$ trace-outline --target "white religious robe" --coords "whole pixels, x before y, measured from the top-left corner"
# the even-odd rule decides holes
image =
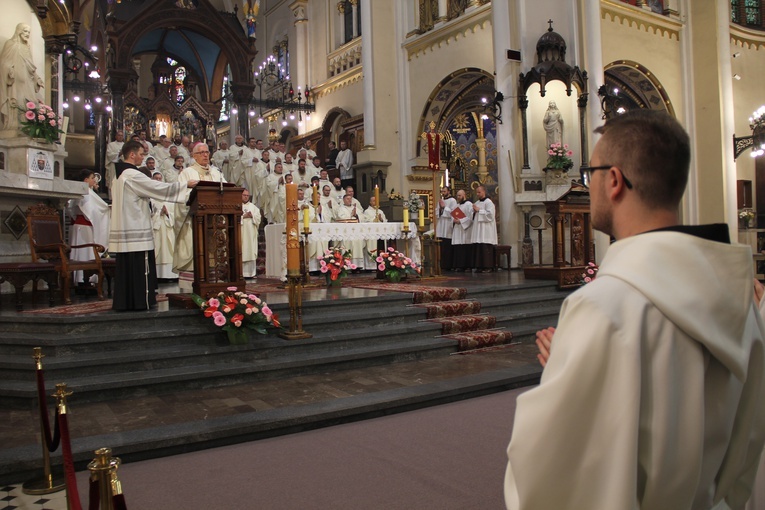
[[[161,169],[161,165],[170,157],[169,148],[170,147],[166,148],[161,145],[157,145],[151,150],[150,154],[154,157],[157,164],[156,167]]]
[[[175,204],[171,202],[164,202],[157,200],[151,200],[153,234],[155,247],[155,258],[157,274],[157,278],[168,279],[173,279],[178,278],[178,274],[173,271],[173,260],[175,248],[174,217]]]
[[[765,438],[765,349],[762,323],[753,304],[751,249],[747,246],[715,242],[681,232],[655,231],[620,239],[609,247],[596,278],[564,300],[548,359],[539,385],[518,397],[504,487],[507,509],[742,509],[748,498]]]
[[[226,182],[236,183],[243,179],[244,172],[243,159],[246,155],[244,149],[247,148],[244,144],[240,146],[235,144],[229,148],[229,166],[231,179]]]
[[[444,205],[442,208],[437,202],[436,206],[437,210],[436,237],[440,238],[451,239],[454,225],[451,214],[458,206],[456,199],[452,197],[444,199]]]
[[[261,213],[258,207],[251,202],[247,202],[242,204],[243,213],[249,212],[252,216],[248,218],[242,217],[241,222],[242,251],[243,271],[243,276],[247,278],[253,278],[257,276],[258,238],[258,230],[261,220]]]
[[[334,187],[331,182],[332,181],[326,180],[324,180],[320,179],[318,184],[319,188],[319,193],[322,194],[323,192],[323,188],[325,185],[330,187],[330,190],[334,189]],[[311,169],[315,171],[315,175],[319,175],[321,169]]]
[[[106,151],[106,161],[105,165],[106,173],[105,178],[109,191],[111,197],[112,182],[116,177],[116,171],[115,164],[120,160],[121,152],[124,142],[112,141],[107,144]]]
[[[294,174],[297,170],[298,166],[296,162],[292,161],[294,162],[290,163],[282,162],[283,170],[283,174],[292,173]]]
[[[334,197],[328,197],[321,195],[319,198],[319,203],[321,207],[321,210],[318,214],[319,221],[323,223],[331,223],[334,218],[334,208],[337,204]]]
[[[493,202],[488,198],[476,201],[474,205],[478,205],[479,211],[474,211],[471,243],[478,243],[495,245],[498,244],[496,221],[496,211]]]
[[[344,188],[339,189],[338,191],[332,184],[330,192],[331,196],[335,198],[337,204],[340,205],[344,202],[342,202],[344,196],[346,192]]]
[[[110,215],[110,208],[93,189],[89,187],[88,194],[77,200],[69,200],[69,213],[76,223],[70,226],[69,236],[69,245],[73,246],[96,243],[107,249],[109,241]],[[92,247],[85,248],[72,248],[69,258],[76,261],[85,261],[95,259]],[[82,281],[83,275],[81,271],[75,271],[73,281],[77,284]],[[92,225],[80,224],[76,218],[81,215],[88,222]],[[93,281],[98,281],[95,275]]]
[[[365,245],[366,243],[364,268],[368,270],[376,270],[378,264],[376,261],[378,245],[378,241],[376,240],[366,240]],[[364,212],[362,222],[371,223],[379,222],[386,223],[387,219],[383,211],[370,206]],[[387,243],[383,240],[383,246],[387,248]]]
[[[269,162],[267,163],[261,160],[257,162],[253,169],[255,191],[251,190],[252,200],[262,211],[266,211],[268,207],[269,199],[270,198],[265,191],[266,187],[266,178],[271,172],[273,165]]]
[[[316,157],[316,153],[314,150],[310,149],[303,149],[306,150],[307,155],[306,158],[306,162],[309,163],[313,161],[313,157],[314,159]]]
[[[211,163],[213,164],[220,170],[227,182],[233,182],[232,179],[230,161],[230,149],[218,149],[213,155],[211,159]]]
[[[186,147],[182,145],[178,145],[177,147],[178,151],[178,155],[183,156],[184,158],[184,166],[187,167],[191,165],[194,161],[187,147]]]
[[[184,168],[178,169],[174,166],[175,161],[169,157],[163,164],[160,170],[163,177],[163,181],[169,183],[178,182],[178,178],[180,173]]]
[[[260,158],[259,159],[257,149],[251,149],[248,147],[243,147],[243,153],[240,159],[241,171],[241,176],[236,183],[239,186],[246,187],[251,194],[256,193],[257,188],[254,173],[255,167]]]
[[[270,223],[284,223],[286,220],[286,191],[284,183],[280,183],[280,179],[283,181],[284,174],[280,174],[272,173],[267,176],[265,183],[265,193],[267,197],[268,207],[267,217]]]
[[[306,170],[304,174],[301,174],[298,170],[296,165],[294,173],[292,172],[294,183],[298,185],[299,189],[301,187],[306,189],[306,193],[310,193],[311,183],[311,179],[314,175],[306,166]]]
[[[184,203],[176,206],[175,210],[174,227],[176,238],[176,247],[174,255],[173,270],[179,273],[182,271],[187,272],[193,271],[193,246],[192,219],[189,213],[189,207]],[[226,182],[221,172],[213,167],[205,168],[194,162],[194,164],[184,169],[178,176],[178,182],[185,186],[188,182],[194,180],[218,182]]]
[[[365,261],[366,242],[363,240],[346,240],[341,243],[345,248],[351,250],[351,260],[358,268],[363,269]],[[355,207],[355,216],[354,213],[354,205],[348,206],[344,205],[337,206],[333,204],[333,208],[335,221],[357,219],[360,221],[364,213],[362,207]],[[338,242],[334,242],[334,246],[337,246]]]
[[[346,149],[344,150],[340,150],[336,158],[336,166],[340,172],[340,177],[342,180],[353,179],[352,163],[353,165],[353,157],[352,153],[350,149]]]
[[[454,224],[452,235],[452,245],[471,244],[472,240],[473,210],[471,201],[466,201],[462,204],[458,204],[458,206],[466,216]]]

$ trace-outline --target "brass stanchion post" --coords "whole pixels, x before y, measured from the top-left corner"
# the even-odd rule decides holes
[[[115,494],[122,494],[121,485],[117,477],[116,471],[121,462],[119,458],[110,456],[112,452],[110,448],[100,448],[94,452],[96,456],[88,465],[91,475],[91,480],[98,482],[100,510],[114,510],[113,499]]]
[[[42,416],[40,416],[40,432],[42,448],[43,466],[43,477],[24,482],[22,486],[22,493],[30,495],[39,495],[48,494],[60,491],[65,488],[65,482],[62,476],[53,477],[50,461],[50,453],[48,449],[47,438],[47,434]],[[43,356],[41,347],[33,347],[33,355],[36,365],[36,370],[42,370],[42,360]],[[47,412],[47,407],[46,403],[41,403],[40,408]]]

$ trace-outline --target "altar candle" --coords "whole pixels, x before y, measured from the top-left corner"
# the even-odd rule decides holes
[[[287,265],[288,273],[293,274],[299,274],[300,268],[300,249],[298,228],[299,228],[297,201],[297,184],[293,183],[285,184],[286,204],[286,233]]]
[[[424,209],[420,208],[418,211],[418,223],[419,227],[424,227],[425,225],[424,213]]]
[[[444,182],[446,187],[449,187],[450,182],[449,177],[449,172],[447,167],[445,170],[445,177]]]
[[[379,189],[378,185],[375,185],[374,198],[375,196],[375,207],[378,208],[379,208],[380,204],[380,196]]]
[[[302,210],[303,218],[303,223],[304,231],[308,231],[310,227],[309,228],[310,222],[310,215],[308,209],[304,209]]]
[[[313,188],[312,195],[312,204],[314,208],[318,206],[319,199],[318,190],[318,186],[314,185],[311,187]]]
[[[405,226],[408,226],[409,222],[409,209],[406,207],[404,207],[403,210],[403,222]]]

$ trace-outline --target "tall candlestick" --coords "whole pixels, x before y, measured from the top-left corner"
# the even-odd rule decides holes
[[[312,204],[315,209],[318,205],[319,198],[318,191],[318,186],[314,185],[311,187],[313,188],[312,193]]]
[[[375,199],[375,207],[378,208],[379,208],[380,204],[380,193],[379,186],[377,185],[375,185],[374,195]]]
[[[404,207],[403,212],[403,222],[405,227],[408,227],[409,221],[409,209],[406,207]]]
[[[298,228],[299,223],[298,218],[299,211],[297,197],[297,184],[293,183],[285,184],[286,200],[286,237],[287,259],[287,266],[288,274],[298,275],[300,271],[300,242]]]
[[[424,216],[424,209],[420,208],[418,211],[418,226],[420,227],[424,227],[425,223]]]
[[[303,227],[305,232],[307,232],[310,228],[310,216],[309,211],[308,209],[304,209],[302,210],[303,218]]]

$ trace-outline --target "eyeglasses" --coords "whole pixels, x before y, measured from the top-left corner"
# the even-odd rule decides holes
[[[208,151],[198,151],[193,153],[194,155],[201,154],[210,154],[210,152]]]
[[[589,189],[592,176],[592,172],[599,170],[605,170],[610,169],[615,167],[612,165],[601,165],[603,166],[585,167],[580,167],[580,173],[582,184]],[[620,171],[626,187],[630,189],[634,188],[632,184],[624,174]]]

